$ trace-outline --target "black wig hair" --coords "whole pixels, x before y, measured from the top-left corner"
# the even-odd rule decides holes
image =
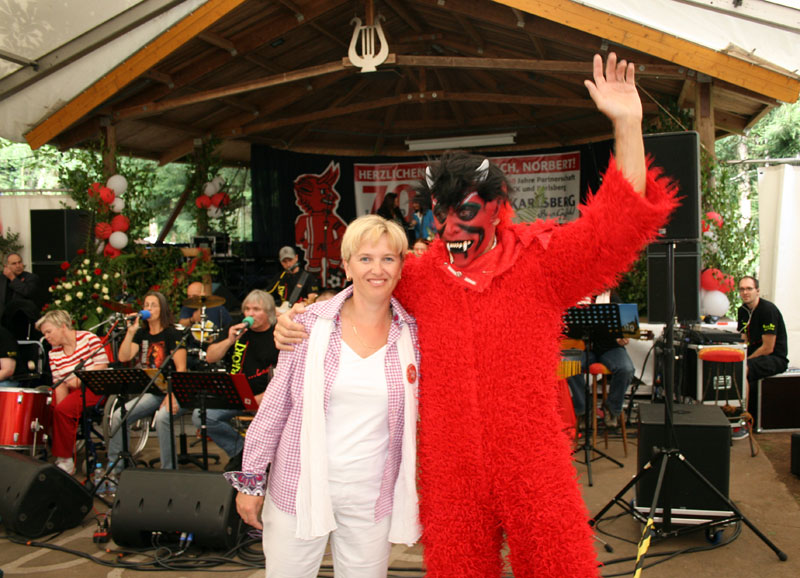
[[[486,203],[498,198],[507,201],[509,193],[511,187],[501,169],[491,162],[485,179],[480,180],[481,174],[476,171],[487,157],[470,154],[463,151],[446,151],[438,161],[431,162],[428,167],[429,175],[432,185],[428,183],[428,178],[424,179],[418,184],[416,189],[419,195],[432,199],[444,208],[455,208],[460,204],[467,192],[475,191]]]

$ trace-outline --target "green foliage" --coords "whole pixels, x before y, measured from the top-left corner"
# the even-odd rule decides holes
[[[18,252],[22,250],[23,246],[19,241],[20,233],[18,232],[13,232],[9,227],[5,235],[0,231],[0,259],[5,260],[5,256],[12,252]]]
[[[70,195],[77,204],[77,208],[87,210],[92,216],[90,233],[93,233],[95,223],[108,222],[115,214],[96,196],[90,196],[89,190],[93,183],[104,185],[110,175],[105,175],[101,153],[94,149],[71,149],[64,153],[64,162],[59,167],[58,172],[61,185],[70,190]],[[128,183],[127,189],[123,196],[126,206],[121,213],[130,220],[130,228],[127,233],[130,240],[147,236],[150,218],[154,214],[149,202],[155,182],[155,163],[120,156],[117,160],[117,173],[125,177]],[[91,249],[91,240],[94,234],[90,234],[87,250]]]

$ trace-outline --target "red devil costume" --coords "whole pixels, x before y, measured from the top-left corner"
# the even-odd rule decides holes
[[[582,298],[614,283],[618,274],[628,269],[643,246],[652,239],[675,205],[674,196],[652,170],[648,175],[646,199],[637,194],[611,162],[599,192],[581,209],[581,218],[565,226],[543,223],[513,225],[505,217],[496,230],[497,247],[477,258],[468,269],[452,269],[444,242],[436,241],[425,256],[408,259],[395,294],[417,320],[422,351],[420,374],[419,481],[420,509],[428,577],[497,577],[501,571],[500,548],[505,531],[510,548],[514,576],[576,577],[595,576],[597,565],[583,500],[576,482],[568,441],[558,424],[556,377],[563,312]]]

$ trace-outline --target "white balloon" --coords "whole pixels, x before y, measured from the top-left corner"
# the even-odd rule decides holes
[[[205,195],[210,197],[219,192],[219,188],[218,184],[213,181],[205,183],[203,190],[203,192]]]
[[[729,301],[726,295],[720,291],[707,291],[703,297],[702,308],[705,314],[720,317],[724,316],[727,312],[729,307]]]
[[[211,206],[213,207],[208,207],[207,213],[208,217],[213,218],[218,218],[222,216],[222,211],[220,208]]]
[[[126,192],[128,184],[126,179],[122,175],[116,174],[108,179],[106,186],[114,191],[116,196],[121,196]]]
[[[121,231],[116,231],[111,234],[107,242],[113,247],[121,251],[128,243],[128,238],[127,234]]]
[[[125,207],[125,202],[123,198],[117,196],[112,202],[110,206],[111,210],[116,213],[119,213],[123,211]]]
[[[222,176],[218,175],[213,178],[211,182],[216,184],[217,187],[217,191],[221,190],[224,186],[226,183],[225,179]]]

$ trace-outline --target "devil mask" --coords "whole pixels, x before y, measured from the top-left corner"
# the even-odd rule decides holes
[[[500,220],[501,209],[507,198],[507,182],[501,170],[484,158],[458,151],[444,153],[441,160],[427,167],[425,182],[420,184],[420,194],[431,196],[432,206],[438,234],[445,244],[449,254],[451,264],[459,268],[467,267],[478,257],[494,247],[496,228]]]

